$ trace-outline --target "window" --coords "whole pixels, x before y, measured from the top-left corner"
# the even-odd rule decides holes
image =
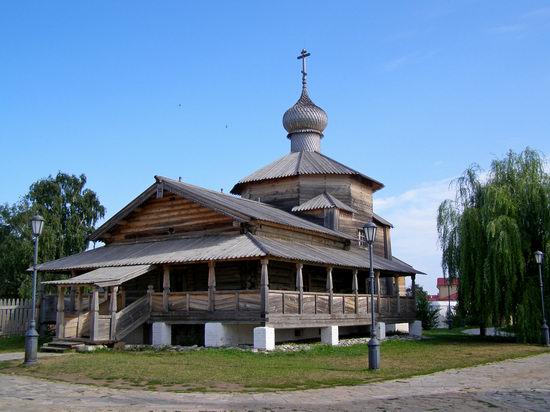
[[[365,234],[363,230],[362,229],[358,229],[358,243],[359,247],[366,247],[367,245]]]

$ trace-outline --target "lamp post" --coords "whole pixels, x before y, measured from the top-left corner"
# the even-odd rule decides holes
[[[44,219],[39,215],[34,215],[31,220],[31,225],[34,244],[33,276],[32,279],[32,301],[31,318],[29,322],[29,327],[25,335],[25,359],[24,363],[28,366],[37,362],[38,333],[36,330],[36,323],[35,319],[36,309],[36,294],[37,272],[38,248],[38,241],[43,229],[44,223]]]
[[[371,291],[371,338],[368,343],[368,351],[369,369],[376,370],[380,368],[380,343],[378,339],[377,340],[375,317],[374,300],[374,281],[373,258],[372,246],[376,236],[377,227],[372,221],[364,225],[365,238],[369,248],[369,257],[370,267],[369,276]]]
[[[544,254],[540,251],[535,251],[535,259],[539,269],[539,277],[541,297],[542,309],[543,320],[541,329],[543,346],[550,346],[549,331],[548,326],[546,322],[545,310],[543,281],[542,272],[542,266]]]

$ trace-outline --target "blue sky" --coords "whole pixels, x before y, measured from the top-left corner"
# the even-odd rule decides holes
[[[61,171],[87,175],[90,188],[97,191],[110,216],[152,182],[157,173],[215,189],[229,189],[240,178],[288,152],[289,144],[281,124],[282,113],[300,96],[300,68],[296,56],[304,46],[312,53],[308,66],[311,98],[328,112],[329,122],[322,144],[322,152],[387,184],[376,196],[377,211],[395,224],[394,253],[432,274],[421,282],[434,291],[434,277],[439,274],[439,254],[435,242],[435,206],[448,195],[448,182],[474,161],[487,168],[493,157],[529,146],[550,154],[550,1],[481,1],[326,2],[316,1],[244,2],[123,1],[111,2],[3,2],[0,6],[0,148],[0,202],[15,202],[36,179]]]

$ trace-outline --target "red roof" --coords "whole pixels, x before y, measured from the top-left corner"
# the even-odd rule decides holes
[[[428,297],[428,301],[432,302],[437,301],[448,301],[449,299],[449,297],[444,297],[440,298],[438,294],[434,295],[429,295]],[[457,301],[458,299],[458,293],[452,293],[450,296],[450,300],[453,301]]]
[[[448,282],[446,278],[437,278],[437,287],[443,286],[447,286]],[[451,286],[458,286],[458,278],[453,278],[451,281]]]

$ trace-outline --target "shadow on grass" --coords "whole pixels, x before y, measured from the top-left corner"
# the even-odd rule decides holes
[[[0,353],[13,352],[20,352],[24,351],[25,336],[11,336],[9,337],[0,337]],[[38,344],[39,347],[50,340],[50,338],[44,338],[40,337]]]

